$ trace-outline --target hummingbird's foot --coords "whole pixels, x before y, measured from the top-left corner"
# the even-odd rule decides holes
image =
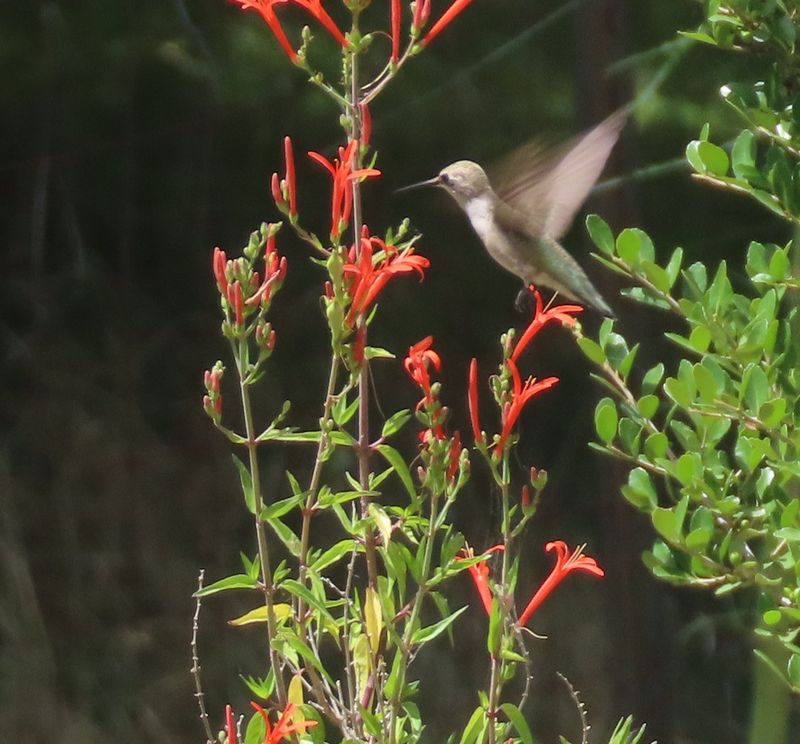
[[[523,286],[520,290],[515,299],[514,305],[517,312],[521,314],[530,314],[535,308],[535,296],[528,286]]]

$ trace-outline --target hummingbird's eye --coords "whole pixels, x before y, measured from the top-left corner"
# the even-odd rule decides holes
[[[450,185],[451,183],[451,179],[449,175],[445,173],[440,175],[440,180],[442,184],[446,185]]]

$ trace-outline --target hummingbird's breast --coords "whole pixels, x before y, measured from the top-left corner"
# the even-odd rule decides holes
[[[470,200],[464,205],[464,209],[475,231],[483,243],[491,257],[505,269],[526,281],[531,271],[531,263],[524,246],[520,244],[519,236],[501,228],[495,215],[496,197],[492,194],[483,194]]]

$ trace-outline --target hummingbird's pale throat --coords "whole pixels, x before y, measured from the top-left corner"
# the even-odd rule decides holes
[[[576,261],[558,242],[566,231],[597,180],[625,123],[627,114],[624,110],[615,113],[580,137],[555,152],[546,150],[536,143],[530,143],[512,153],[501,163],[493,177],[496,187],[492,187],[488,176],[481,166],[469,160],[458,161],[446,167],[435,177],[399,190],[403,191],[424,186],[437,186],[446,190],[465,212],[473,228],[492,258],[504,268],[519,277],[527,288],[530,284],[548,287],[609,317],[615,317],[613,312]]]

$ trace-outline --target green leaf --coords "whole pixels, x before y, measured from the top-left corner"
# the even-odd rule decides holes
[[[654,509],[657,505],[657,495],[649,474],[642,467],[637,467],[632,470],[628,477],[628,483],[622,487],[623,496],[634,506],[640,510],[648,512]]]
[[[310,566],[310,571],[318,573],[340,560],[345,556],[350,555],[354,549],[363,553],[363,547],[359,546],[357,542],[351,539],[344,539],[335,544],[320,555]]]
[[[606,445],[610,445],[616,436],[618,421],[618,416],[615,404],[610,398],[603,398],[598,404],[595,410],[595,425],[598,436]]]
[[[238,472],[246,506],[248,510],[252,514],[256,514],[255,499],[250,472],[243,462],[236,456],[232,455],[233,462],[236,467]]]
[[[664,391],[676,404],[682,408],[688,408],[691,404],[691,399],[688,391],[684,384],[675,378],[668,378],[664,384]]]
[[[317,611],[327,621],[333,623],[334,620],[324,603],[324,599],[318,597],[305,586],[298,581],[293,579],[288,579],[281,584],[281,588],[304,601],[310,607]]]
[[[614,240],[612,232],[609,226],[602,218],[595,214],[589,214],[586,219],[586,224],[587,230],[591,238],[600,251],[609,256],[613,255],[614,249]]]
[[[595,341],[584,336],[582,336],[577,339],[577,343],[580,349],[589,360],[598,365],[604,364],[606,360],[605,354],[601,347]]]
[[[244,574],[237,574],[219,580],[194,593],[193,597],[202,597],[214,594],[223,591],[239,589],[258,589],[258,582],[249,576]]]
[[[306,494],[300,493],[299,494],[277,501],[262,509],[261,514],[261,520],[267,522],[272,519],[280,517],[289,512],[296,507],[302,502]]]
[[[484,709],[480,706],[475,709],[468,722],[461,737],[459,744],[475,744],[482,736],[486,720]]]
[[[388,438],[400,430],[405,425],[412,415],[408,408],[395,413],[384,423],[381,436],[384,438]]]
[[[787,666],[787,674],[790,681],[795,690],[800,689],[800,652],[795,652],[788,661]]]
[[[649,394],[644,396],[637,401],[637,409],[641,416],[646,419],[652,419],[658,409],[660,401],[657,395]]]
[[[727,175],[729,167],[729,159],[727,153],[722,148],[707,141],[694,141],[689,143],[686,150],[686,155],[687,159],[694,169],[700,173],[719,177],[723,177]]]
[[[629,265],[635,267],[642,261],[648,260],[653,261],[655,252],[652,242],[647,234],[639,228],[627,228],[618,235],[616,242],[616,249],[619,257]]]
[[[500,707],[503,712],[512,724],[520,737],[522,744],[533,744],[533,737],[529,727],[519,708],[511,703],[503,703]]]
[[[731,155],[732,166],[733,172],[736,177],[746,179],[755,166],[755,136],[751,130],[743,130],[737,137],[732,148]]]
[[[417,645],[425,643],[435,638],[447,629],[455,620],[459,616],[466,610],[468,606],[464,606],[447,617],[429,626],[417,630],[412,637],[412,644]]]
[[[702,354],[708,350],[711,340],[711,331],[705,326],[696,326],[689,335],[689,345],[696,351]]]
[[[645,394],[650,394],[654,392],[663,377],[665,370],[663,363],[658,363],[645,374],[642,380],[642,392]]]
[[[384,457],[389,465],[392,466],[406,489],[413,503],[418,500],[417,493],[407,465],[401,454],[397,450],[390,446],[385,444],[379,444],[376,448],[379,453]]]

